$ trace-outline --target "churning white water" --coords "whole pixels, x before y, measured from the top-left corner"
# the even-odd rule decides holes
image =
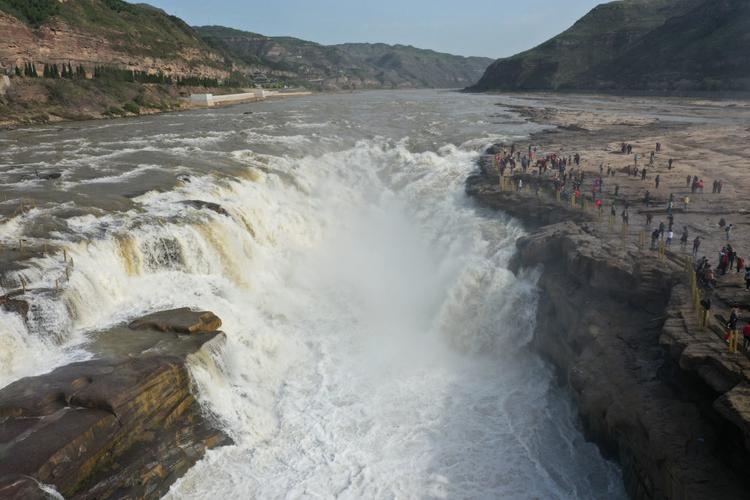
[[[483,146],[501,137],[522,139],[531,129],[486,97],[429,92],[396,92],[314,97],[302,100],[85,126],[84,130],[24,131],[0,136],[6,149],[0,160],[16,176],[6,181],[8,188],[38,193],[38,207],[0,225],[0,237],[8,241],[22,237],[61,245],[73,265],[62,291],[34,295],[29,324],[3,312],[0,330],[0,384],[86,356],[86,333],[154,310],[182,306],[212,310],[223,319],[228,341],[221,349],[190,359],[197,393],[208,415],[234,439],[235,445],[214,450],[171,489],[170,498],[625,498],[618,470],[581,437],[568,396],[554,381],[552,370],[529,349],[535,314],[535,272],[516,278],[506,267],[522,229],[513,221],[480,210],[464,195],[464,182]],[[57,256],[37,259],[21,273],[31,289],[50,289],[65,273],[65,259]],[[29,170],[65,166],[64,181],[53,187],[28,177]],[[229,216],[183,203],[191,199],[221,204]]]

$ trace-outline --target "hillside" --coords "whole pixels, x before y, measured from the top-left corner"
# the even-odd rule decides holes
[[[598,6],[564,32],[533,49],[493,63],[472,90],[478,91],[497,90],[656,90],[663,91],[692,90],[748,90],[750,55],[747,51],[749,18],[747,0],[621,0]]]
[[[209,46],[183,21],[147,5],[126,3],[120,0],[0,0],[0,68],[7,70],[31,61],[39,65],[46,63],[69,63],[92,68],[96,65],[106,65],[151,72],[162,72],[173,75],[190,75],[220,78],[228,76],[232,68],[231,63]]]
[[[370,88],[465,87],[477,81],[492,60],[454,56],[405,46],[358,44],[327,46],[290,37],[270,37],[222,27],[192,28],[180,19],[150,5],[119,0],[0,0],[0,128],[24,123],[38,123],[154,113],[183,108],[187,105],[184,99],[192,93],[225,93],[262,83],[266,86],[296,85],[323,90]]]
[[[347,44],[328,46],[289,37],[269,37],[253,33],[216,26],[195,27],[206,42],[245,64],[269,66],[274,72],[303,84],[327,88],[408,88],[417,87],[448,88],[463,87],[477,81],[492,60],[485,58],[456,56],[402,45],[370,44]]]

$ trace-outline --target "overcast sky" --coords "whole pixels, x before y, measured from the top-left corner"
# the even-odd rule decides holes
[[[288,35],[325,44],[352,42],[382,42],[392,44],[398,43],[461,55],[475,55],[496,58],[510,55],[534,46],[566,29],[596,5],[607,0],[335,0],[147,0],[148,2],[182,18],[192,25],[222,25],[273,36]]]

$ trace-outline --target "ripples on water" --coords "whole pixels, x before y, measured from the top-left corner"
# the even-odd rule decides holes
[[[492,97],[430,92],[382,92],[317,97],[145,118],[9,132],[0,135],[1,188],[7,200],[2,207],[6,216],[20,197],[34,199],[34,209],[0,224],[0,239],[62,247],[75,264],[62,293],[36,293],[29,326],[2,312],[0,331],[0,384],[86,356],[86,334],[152,310],[183,306],[210,309],[222,317],[228,338],[223,350],[194,356],[190,364],[203,407],[238,443],[212,452],[171,489],[173,498],[239,497],[453,498],[623,498],[618,470],[581,437],[568,396],[555,384],[552,371],[528,347],[535,314],[535,272],[516,278],[506,267],[522,229],[515,223],[477,209],[464,195],[463,184],[482,148],[496,140],[523,139],[533,128],[514,120],[491,124],[498,109]],[[31,288],[49,289],[66,274],[61,251],[35,260],[21,273]],[[188,206],[187,199],[221,204],[229,216]],[[63,171],[58,182],[37,180],[36,172]]]

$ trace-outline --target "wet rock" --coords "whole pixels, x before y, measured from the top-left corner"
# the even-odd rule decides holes
[[[158,498],[212,447],[228,444],[232,441],[207,420],[191,391],[191,382],[186,363],[188,356],[225,338],[220,332],[200,333],[210,326],[218,327],[220,321],[212,314],[180,310],[151,315],[152,319],[141,324],[160,325],[164,330],[139,330],[119,329],[103,340],[112,342],[129,332],[140,334],[135,346],[112,350],[105,358],[63,366],[48,374],[19,380],[0,390],[0,497],[10,499],[45,498],[35,486],[37,482],[52,486],[66,498],[79,499],[140,498]],[[191,335],[169,333],[176,329],[191,331]]]
[[[62,173],[60,172],[43,172],[41,173],[35,170],[35,174],[38,179],[47,180],[56,180],[62,177]]]
[[[221,205],[211,202],[204,201],[200,200],[187,200],[180,203],[198,209],[207,209],[224,216],[229,216],[229,214]]]
[[[130,323],[129,327],[134,330],[147,329],[152,329],[163,332],[169,332],[187,334],[209,333],[217,331],[221,326],[222,322],[216,315],[211,312],[203,311],[193,311],[187,308],[182,308],[171,310],[158,312],[143,317]]]
[[[32,478],[27,476],[14,475],[10,476],[0,477],[0,498],[7,499],[13,499],[17,498],[27,500],[59,500],[63,497],[55,495],[44,490],[37,481]]]
[[[23,291],[16,291],[0,297],[0,306],[3,310],[20,315],[24,320],[28,320],[29,304],[26,300],[15,298],[22,295]]]

